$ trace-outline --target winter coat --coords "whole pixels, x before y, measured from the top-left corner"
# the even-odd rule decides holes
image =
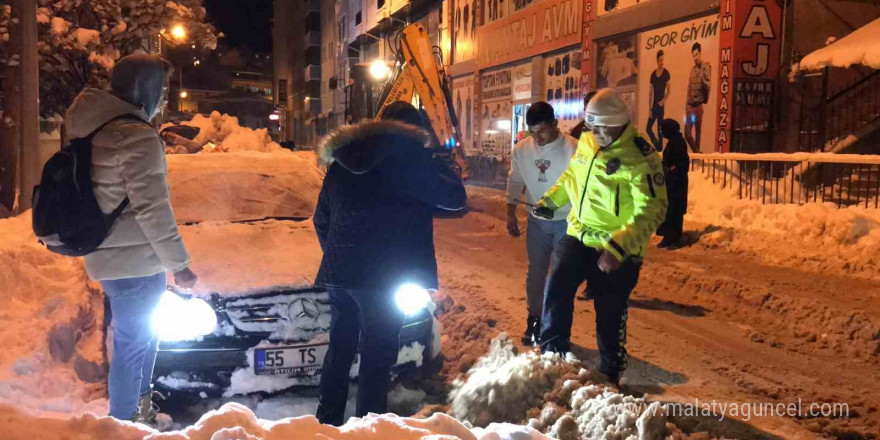
[[[666,138],[666,145],[663,154],[662,162],[666,173],[666,181],[669,209],[670,214],[684,215],[687,209],[688,191],[688,173],[690,164],[689,159],[688,147],[685,140],[680,132],[673,132],[670,136]]]
[[[438,288],[437,271],[433,240],[433,211],[437,208],[456,210],[464,207],[466,195],[463,183],[450,167],[432,159],[431,151],[426,148],[429,135],[417,127],[394,121],[369,121],[354,125],[344,126],[328,136],[319,147],[319,158],[329,166],[320,194],[313,221],[324,254],[316,281],[320,286],[389,292],[404,283],[415,283],[426,289]]]
[[[578,239],[586,246],[611,252],[619,261],[633,256],[644,257],[650,236],[664,220],[667,206],[665,180],[660,157],[653,147],[638,135],[634,126],[630,124],[615,142],[603,148],[597,144],[595,136],[581,136],[577,151],[568,168],[544,196],[541,203],[550,207],[560,207],[572,203],[572,208],[568,218],[568,234]]]
[[[150,120],[143,108],[125,101],[106,91],[88,88],[77,96],[65,115],[66,138],[70,139],[84,137],[103,124],[117,116],[128,114],[136,115],[140,120],[121,119],[108,124],[92,140],[92,179],[96,198],[103,212],[110,213],[128,196],[130,203],[115,222],[108,236],[98,249],[85,257],[86,268],[90,277],[97,280],[112,280],[148,276],[167,271],[176,272],[189,266],[189,256],[180,236],[171,204],[166,179],[167,171],[163,145],[158,133],[146,121]]]
[[[584,132],[590,132],[586,129],[586,125],[585,121],[581,120],[570,132],[570,136],[578,141]]]

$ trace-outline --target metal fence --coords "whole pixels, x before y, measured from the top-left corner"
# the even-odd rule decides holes
[[[691,171],[699,171],[723,188],[730,188],[740,199],[759,200],[763,204],[834,203],[837,207],[858,206],[877,209],[880,205],[880,156],[794,153],[790,154],[691,154]]]

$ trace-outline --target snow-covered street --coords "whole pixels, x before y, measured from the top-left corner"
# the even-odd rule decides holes
[[[632,392],[643,393],[651,399],[692,404],[711,401],[739,403],[790,402],[848,403],[851,418],[824,418],[752,417],[747,424],[724,418],[672,418],[686,432],[710,431],[713,435],[743,438],[762,438],[766,433],[788,438],[815,438],[816,434],[870,438],[880,429],[880,395],[874,386],[880,379],[878,319],[880,315],[880,286],[875,271],[846,275],[764,264],[759,256],[737,253],[702,243],[699,232],[721,228],[689,221],[685,226],[693,245],[677,250],[650,249],[631,303],[627,346],[632,360],[626,374]],[[439,219],[436,234],[443,290],[468,309],[477,309],[487,326],[519,335],[525,328],[526,305],[523,290],[526,270],[525,241],[507,236],[503,200],[497,191],[470,187],[469,203],[473,210],[463,219]],[[597,357],[592,303],[577,301],[573,337],[577,357],[593,361]],[[450,354],[462,360],[461,371],[473,360],[467,348],[456,348]],[[791,235],[786,252],[797,252],[799,238]],[[766,245],[785,245],[768,239]]]
[[[561,439],[591,438],[601,431],[615,439],[663,428],[665,417],[644,416],[652,402],[665,402],[673,437],[743,439],[841,437],[871,440],[880,425],[878,382],[880,358],[880,277],[877,272],[878,222],[874,211],[823,206],[767,206],[735,200],[692,172],[691,208],[685,229],[689,246],[676,250],[651,249],[630,305],[628,348],[631,358],[623,394],[596,385],[589,372],[597,358],[592,303],[576,301],[572,358],[541,357],[518,343],[525,326],[525,240],[507,235],[504,193],[470,185],[467,211],[434,220],[441,288],[434,298],[442,331],[442,362],[428,362],[415,376],[403,376],[390,395],[390,409],[400,416],[424,417],[440,411],[479,427],[495,421],[526,425]],[[2,223],[0,262],[14,271],[0,274],[5,285],[14,286],[3,312],[5,326],[0,393],[4,425],[17,436],[31,435],[32,415],[52,418],[51,428],[84,434],[100,429],[119,438],[142,438],[147,432],[82,415],[107,413],[100,343],[100,290],[86,281],[80,262],[46,253],[29,234],[29,213]],[[230,156],[174,158],[170,180],[178,198],[195,201],[182,210],[197,224],[182,226],[184,239],[193,251],[195,268],[203,277],[198,292],[240,292],[256,285],[307,285],[315,272],[319,249],[310,223],[291,220],[256,220],[268,214],[297,219],[309,211],[315,185],[281,196],[284,188],[321,179],[311,171],[293,175],[254,155],[248,175],[261,182],[249,196],[235,196],[233,181],[243,178],[232,152]],[[270,422],[313,414],[318,402],[314,388],[278,394],[252,394],[163,404],[173,418],[171,438],[191,439],[223,431],[228,438],[279,438],[285,431]],[[732,412],[730,405],[800,404],[805,412],[813,404],[846,404],[848,417]],[[378,423],[406,431],[421,422],[387,418],[351,422],[355,439]],[[465,426],[444,417],[411,435],[451,434]],[[479,439],[517,438],[513,426],[498,425],[487,431],[465,431]],[[186,172],[195,165],[215,170],[211,182],[188,178]],[[301,163],[308,156],[283,155],[285,163]],[[226,223],[217,219],[241,216],[245,223]],[[309,427],[332,439],[339,432]],[[304,429],[311,421],[290,422]],[[197,208],[199,202],[215,207],[211,210]],[[182,432],[202,418],[202,425]]]

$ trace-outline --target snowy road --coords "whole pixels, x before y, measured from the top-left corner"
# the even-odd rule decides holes
[[[722,403],[802,403],[845,403],[849,405],[850,418],[758,416],[755,409],[747,423],[730,419],[677,417],[674,422],[686,432],[708,431],[720,436],[746,438],[815,438],[819,435],[852,438],[873,438],[880,429],[880,390],[880,351],[877,331],[880,312],[880,284],[876,282],[763,265],[758,258],[710,248],[698,243],[677,251],[651,249],[631,303],[628,343],[631,360],[627,375],[634,392],[644,392],[650,399],[691,404],[715,401]],[[525,328],[526,306],[524,296],[526,265],[524,237],[512,238],[506,234],[503,199],[498,191],[469,188],[471,211],[460,219],[439,219],[435,234],[440,267],[441,289],[453,298],[459,313],[445,321],[451,339],[443,348],[448,362],[445,369],[451,376],[466,369],[485,349],[486,340],[501,330],[519,336]],[[596,360],[593,304],[577,301],[573,340],[579,358]],[[703,229],[705,225],[689,224],[686,229]]]

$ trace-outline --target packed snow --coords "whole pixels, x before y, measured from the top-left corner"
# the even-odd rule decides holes
[[[271,139],[267,129],[253,129],[240,126],[237,117],[215,111],[208,116],[197,114],[189,121],[184,121],[181,125],[200,128],[199,134],[192,140],[198,145],[205,145],[210,142],[203,152],[218,152],[251,151],[273,153],[291,153],[285,149]],[[185,152],[172,148],[168,152],[176,153]],[[161,128],[164,129],[170,125],[166,124]]]
[[[272,440],[302,439],[327,440],[383,440],[387,439],[406,440],[422,439],[427,440],[543,440],[547,438],[530,428],[505,425],[494,425],[486,429],[472,430],[446,414],[437,414],[425,419],[404,418],[393,415],[369,415],[363,418],[352,418],[342,428],[320,424],[313,415],[272,421],[257,418],[253,411],[241,404],[229,403],[219,409],[206,413],[196,424],[179,431],[160,433],[145,426],[89,414],[66,418],[38,418],[9,406],[0,406],[0,429],[11,438],[39,440],[54,440],[62,437],[71,440],[87,440],[96,438],[120,440],[139,440],[147,438],[158,440]]]
[[[179,228],[191,256],[193,269],[200,278],[192,293],[200,295],[215,293],[230,296],[240,296],[257,291],[282,286],[289,288],[302,288],[311,286],[319,268],[322,254],[312,223],[308,221],[302,222],[269,220],[260,222],[246,223],[208,222]]]
[[[815,51],[804,57],[800,62],[800,70],[820,70],[825,67],[838,67],[845,68],[855,65],[863,65],[875,69],[880,69],[880,22],[879,18],[822,48]]]
[[[175,214],[179,223],[186,223],[210,221],[239,221],[269,218],[306,218],[313,215],[322,180],[322,171],[317,167],[314,153],[302,152],[280,155],[244,151],[224,154],[168,155],[167,159],[169,171],[168,177]]]
[[[103,360],[100,324],[103,314],[103,297],[96,285],[89,282],[80,260],[58,256],[48,252],[38,242],[31,231],[31,216],[28,212],[17,217],[0,220],[0,284],[4,300],[0,303],[0,316],[4,325],[0,327],[0,404],[8,404],[38,412],[73,413],[87,411],[102,413],[107,410],[103,383],[105,377],[101,364]]]
[[[714,183],[697,169],[690,173],[689,204],[686,220],[708,226],[700,233],[699,242],[707,246],[756,255],[766,263],[812,270],[845,273],[867,278],[880,278],[880,211],[858,207],[838,208],[832,203],[810,203],[802,205],[762,204],[760,200],[738,200],[735,186],[722,189],[720,183]],[[793,246],[795,240],[799,245]]]

